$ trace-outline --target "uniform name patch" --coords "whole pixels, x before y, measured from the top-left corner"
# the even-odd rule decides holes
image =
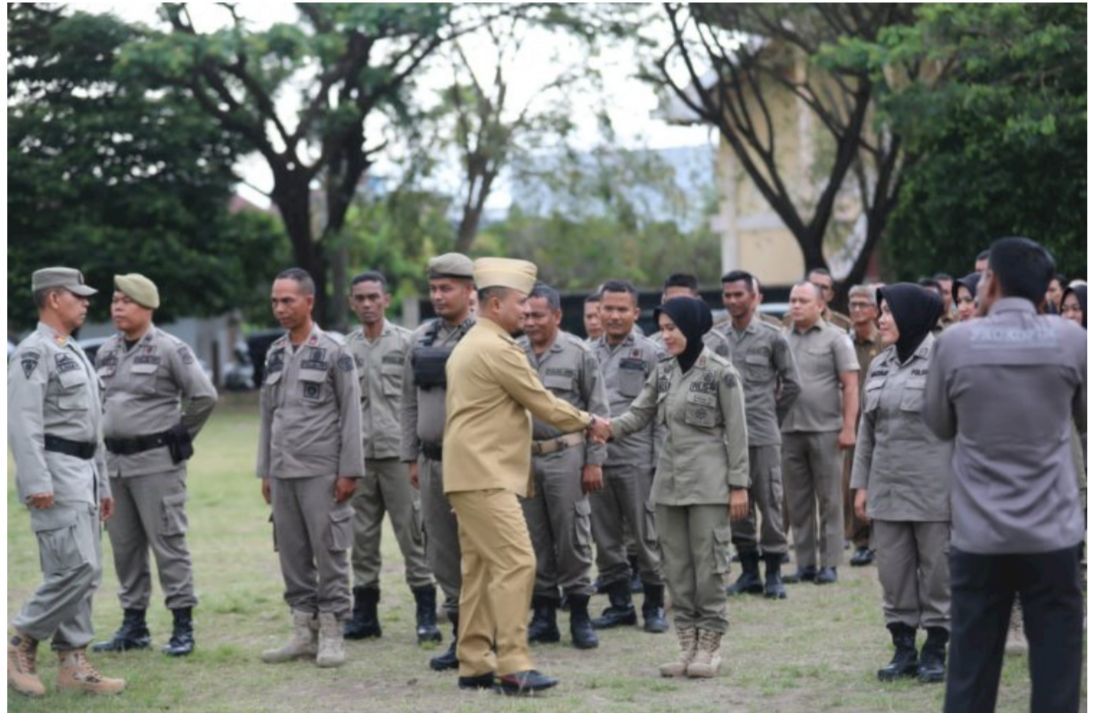
[[[134,357],[134,364],[150,364],[159,365],[161,362],[161,357],[154,354],[142,354]]]
[[[640,359],[633,359],[629,358],[620,360],[620,368],[627,370],[645,371],[645,362]]]
[[[55,356],[55,362],[58,373],[65,373],[70,371],[79,370],[80,367],[76,360],[64,353],[60,353]]]
[[[385,355],[382,359],[382,364],[386,364],[401,365],[404,363],[404,355],[399,353],[394,353]]]
[[[550,367],[545,370],[545,376],[551,376],[574,377],[576,373],[574,369],[554,367]]]

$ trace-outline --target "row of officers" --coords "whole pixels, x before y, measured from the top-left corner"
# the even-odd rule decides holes
[[[293,632],[284,646],[262,653],[268,663],[305,658],[325,667],[344,662],[343,638],[379,637],[380,530],[387,511],[403,554],[406,580],[415,598],[418,641],[440,641],[434,586],[442,588],[442,608],[453,627],[453,644],[429,663],[436,670],[459,669],[461,687],[501,686],[506,691],[540,690],[557,682],[533,669],[527,643],[560,641],[555,612],[569,609],[571,643],[582,650],[598,646],[597,629],[638,624],[631,579],[637,569],[644,630],[665,632],[664,585],[669,588],[681,656],[659,668],[663,676],[711,677],[719,671],[728,592],[786,597],[780,566],[787,553],[788,519],[794,532],[797,571],[788,581],[835,582],[849,515],[872,522],[887,623],[897,654],[879,676],[942,680],[948,631],[949,445],[920,419],[941,300],[915,285],[894,285],[860,296],[882,312],[865,361],[846,331],[830,324],[824,287],[812,278],[792,287],[788,330],[760,318],[758,282],[745,271],[722,278],[730,320],[713,329],[711,314],[688,283],[667,286],[654,339],[637,332],[637,292],[625,281],[608,281],[597,294],[602,336],[587,342],[560,330],[559,293],[524,276],[487,285],[471,260],[453,252],[430,260],[428,279],[436,317],[412,333],[385,320],[388,297],[384,276],[371,271],[354,278],[349,301],[363,326],[344,339],[319,329],[310,317],[315,287],[305,271],[288,269],[274,280],[271,307],[287,333],[269,349],[260,399],[261,425],[257,471],[272,517]],[[33,671],[36,642],[53,635],[54,649],[79,661],[62,670],[60,685],[112,692],[124,684],[101,676],[82,654],[90,638],[90,598],[98,579],[96,502],[112,540],[125,619],[113,638],[95,648],[117,650],[148,647],[149,548],[176,625],[165,652],[176,656],[193,650],[193,583],[185,539],[185,459],[217,396],[187,347],[150,324],[159,299],[153,284],[139,275],[117,276],[111,314],[121,333],[101,349],[94,370],[66,336],[83,322],[89,289],[76,271],[54,268],[34,274],[42,324],[18,350],[8,387],[11,414],[45,413],[45,418],[9,418],[20,493],[28,503],[41,550],[58,553],[56,562],[42,561],[46,581],[18,615],[9,649],[9,681],[24,694],[43,690]],[[526,283],[523,313],[505,332],[525,328],[519,346],[527,362],[501,378],[519,404],[549,398],[571,405],[531,420],[531,469],[520,495],[521,523],[498,522],[476,533],[473,507],[455,508],[480,477],[445,457],[449,447],[490,452],[495,433],[474,444],[447,442],[450,355],[475,324],[474,297]],[[488,597],[490,614],[467,612],[469,559],[506,546],[513,529],[525,531],[536,557],[529,597]],[[595,619],[588,612],[595,547],[599,583],[610,605]],[[743,575],[725,592],[732,543],[742,563]],[[106,449],[94,448],[100,388]],[[920,657],[910,652],[918,626],[929,633]],[[856,503],[843,503],[842,469]],[[59,482],[52,459],[74,472]],[[69,411],[80,397],[87,424]],[[495,642],[481,652],[473,641]]]

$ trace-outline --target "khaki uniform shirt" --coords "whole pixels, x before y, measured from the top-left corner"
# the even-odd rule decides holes
[[[955,440],[952,460],[952,545],[963,551],[977,554],[1042,553],[1073,547],[1083,540],[1085,529],[1071,444],[1074,423],[1082,434],[1086,431],[1087,360],[1085,331],[1077,324],[1054,315],[1037,315],[1031,302],[1019,297],[996,300],[986,317],[956,324],[937,337],[925,389],[923,417],[938,437]]]
[[[400,413],[401,434],[400,459],[405,462],[417,461],[422,441],[440,445],[443,439],[446,417],[445,406],[446,388],[419,389],[415,384],[412,357],[415,347],[422,342],[433,327],[434,320],[421,324],[412,334],[410,346],[404,364]],[[431,346],[437,347],[454,347],[475,323],[475,316],[471,316],[455,327],[441,320],[436,339]]]
[[[38,323],[37,329],[22,341],[8,363],[8,439],[16,470],[15,479],[21,502],[35,494],[52,493],[56,503],[79,503],[96,504],[96,493],[99,500],[110,496],[102,439],[101,385],[83,350],[69,337],[59,335],[44,323]],[[44,449],[44,437],[46,433],[70,440],[98,444],[95,457],[92,461]]]
[[[400,457],[400,405],[403,392],[404,366],[411,344],[411,331],[384,320],[382,331],[377,340],[371,341],[364,335],[364,328],[357,328],[348,335],[346,348],[353,355],[358,372],[361,397],[362,436],[364,456],[368,459],[386,459]]]
[[[871,363],[868,377],[864,386],[864,397],[850,487],[868,491],[867,514],[873,519],[893,521],[946,522],[950,520],[950,442],[939,439],[922,420],[921,413],[934,336],[929,334],[905,363],[900,363],[895,347],[889,347]]]
[[[782,433],[840,431],[843,424],[841,373],[850,371],[857,372],[859,367],[852,344],[846,333],[823,320],[819,320],[802,332],[793,326],[787,336],[801,380],[802,391],[782,423]]]
[[[539,357],[535,354],[530,340],[526,337],[519,338],[518,343],[525,351],[531,365],[536,371],[543,385],[557,397],[584,411],[605,418],[609,417],[608,400],[601,371],[590,347],[578,337],[560,330],[555,340]],[[607,445],[588,441],[585,448],[584,464],[601,465],[606,461]],[[564,434],[561,430],[538,419],[533,420],[533,440],[554,439]]]
[[[114,334],[102,345],[96,355],[97,372],[104,385],[104,437],[121,439],[161,433],[181,423],[185,426],[193,439],[211,414],[217,400],[217,392],[187,344],[154,326],[149,329],[129,350],[125,347],[124,335]],[[106,458],[110,473],[127,477],[170,471],[178,467],[171,458],[167,445],[130,455],[118,455],[107,451]]]
[[[648,428],[649,422],[656,421],[668,428],[651,490],[651,500],[658,505],[728,504],[731,487],[744,488],[749,486],[748,450],[745,403],[739,375],[731,363],[705,348],[689,371],[684,375],[675,357],[663,359],[644,385],[642,391],[627,411],[612,420],[614,436]]]
[[[530,414],[566,433],[584,430],[592,422],[589,414],[556,397],[541,384],[524,351],[500,326],[489,320],[480,320],[456,346],[446,364],[447,382],[443,469],[443,486],[446,493],[476,490],[504,489],[521,496],[532,496],[531,461],[532,426]]]
[[[615,416],[624,413],[642,390],[647,378],[654,372],[663,353],[657,343],[644,337],[636,337],[634,333],[615,346],[611,346],[604,335],[595,343],[594,350],[603,374],[611,413]],[[656,424],[652,422],[649,428],[639,430],[623,438],[613,439],[608,446],[607,463],[613,466],[627,466],[650,470],[656,464],[656,447],[659,441]]]
[[[821,315],[821,319],[839,329],[843,332],[849,332],[852,328],[852,321],[850,317],[826,307]],[[783,317],[781,322],[782,326],[787,329],[792,329],[792,319],[790,311]]]
[[[267,353],[264,382],[260,394],[261,417],[257,472],[260,478],[302,478],[334,475],[355,478],[364,476],[361,430],[360,388],[354,359],[340,338],[313,325],[312,333],[294,350],[287,334],[276,340]]]
[[[799,374],[786,337],[779,328],[761,320],[756,313],[742,333],[735,330],[730,320],[720,326],[732,349],[731,360],[743,381],[750,446],[780,445],[780,425],[801,391]]]

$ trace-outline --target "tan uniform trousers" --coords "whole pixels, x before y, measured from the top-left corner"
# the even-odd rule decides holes
[[[838,431],[785,433],[782,437],[783,475],[795,545],[797,567],[816,565],[823,567],[836,567],[840,564],[843,547],[843,519],[840,480],[841,456],[837,443]]]
[[[387,511],[404,560],[405,579],[411,589],[434,585],[434,578],[427,563],[419,499],[418,495],[410,483],[407,465],[394,458],[377,460],[365,459],[366,474],[358,483],[351,501],[354,509],[354,539],[351,561],[354,586],[359,587],[378,588],[381,566],[380,548],[384,515]]]
[[[603,469],[603,488],[590,495],[594,539],[597,545],[596,563],[601,580],[605,585],[631,578],[624,535],[629,528],[635,535],[641,580],[646,584],[662,584],[661,566],[659,561],[657,530],[653,506],[648,503],[652,478],[638,472],[636,468],[605,465]]]
[[[587,496],[582,493],[581,474],[584,461],[584,448],[580,445],[533,458],[534,480],[534,497],[520,499],[536,555],[536,581],[534,593],[538,596],[559,600],[561,589],[564,594],[589,595],[593,593],[590,576],[592,559],[591,507]]]
[[[451,618],[457,614],[462,582],[461,549],[456,519],[449,499],[444,492],[442,478],[442,462],[419,456],[419,482],[423,524],[426,537],[426,553],[429,565],[444,595],[444,609]]]
[[[724,577],[730,570],[731,531],[728,522],[728,505],[703,504],[683,506],[656,505],[656,514],[662,560],[667,586],[669,590],[675,627],[679,629],[696,628],[724,633],[728,629],[727,598],[724,587]]]
[[[285,586],[284,599],[291,609],[314,613],[331,613],[341,620],[348,618],[351,607],[348,571],[348,554],[353,538],[352,522],[353,510],[349,503],[336,504],[334,493],[336,475],[304,478],[271,478],[271,497],[276,545]]]
[[[948,522],[902,522],[874,520],[872,532],[878,576],[883,589],[883,608],[885,624],[900,623],[916,628],[939,627],[950,630],[950,579],[948,559],[949,553],[950,527]]]
[[[753,551],[758,549],[758,520],[760,520],[760,548],[763,553],[784,554],[787,550],[787,540],[784,527],[784,489],[781,468],[780,445],[752,446],[748,447],[750,472],[749,507],[747,518],[731,524],[734,544],[739,551]]]
[[[534,668],[528,649],[526,619],[534,585],[536,566],[534,551],[518,497],[509,490],[499,489],[454,492],[449,495],[457,517],[461,551],[462,584],[459,603],[460,611],[457,645],[460,676],[478,676],[493,672],[501,676]]]
[[[187,498],[185,465],[169,471],[129,477],[111,477],[111,488],[115,503],[115,513],[106,523],[119,583],[119,600],[123,609],[148,609],[151,593],[150,548],[155,559],[160,584],[167,609],[188,608],[197,604],[194,588],[192,561],[186,542],[188,523],[185,507]]]
[[[22,607],[11,623],[14,628],[36,640],[43,641],[52,637],[52,647],[56,652],[86,647],[93,639],[92,616],[92,597],[101,580],[100,524],[97,507],[83,503],[57,503],[52,508],[31,511],[31,526],[37,537],[43,581]]]

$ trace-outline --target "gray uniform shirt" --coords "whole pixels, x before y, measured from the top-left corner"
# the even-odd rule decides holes
[[[600,369],[591,349],[582,339],[561,330],[551,345],[537,358],[530,341],[526,336],[517,341],[528,355],[530,363],[540,378],[543,385],[557,397],[584,411],[605,418],[609,417],[608,399]],[[585,447],[585,464],[601,465],[606,461],[607,445],[588,440]],[[542,440],[556,438],[564,433],[560,430],[534,417],[533,422],[533,440]]]
[[[160,433],[182,423],[193,439],[211,414],[217,399],[217,392],[185,342],[151,325],[149,329],[131,349],[126,349],[123,335],[113,335],[101,346],[96,355],[97,372],[104,385],[104,436],[108,438],[129,438]],[[127,477],[167,471],[176,469],[166,445],[131,455],[117,455],[107,451],[107,465],[111,473]]]
[[[397,458],[400,454],[400,405],[403,392],[404,366],[411,342],[411,331],[384,320],[382,331],[377,340],[371,341],[364,335],[364,328],[355,329],[347,337],[347,348],[354,357],[358,372],[361,396],[362,439],[365,459]]]
[[[420,325],[412,334],[410,347],[404,362],[404,370],[400,411],[401,434],[400,459],[406,462],[417,461],[422,441],[440,445],[444,438],[446,389],[439,387],[423,390],[415,385],[412,358],[415,347],[421,344],[433,327],[436,319]],[[475,318],[470,316],[460,324],[453,326],[441,319],[436,339],[431,346],[452,349],[475,323]]]
[[[261,417],[257,475],[262,478],[301,478],[335,475],[354,478],[364,476],[364,458],[362,452],[360,394],[357,371],[353,358],[340,338],[313,326],[311,335],[294,350],[286,334],[272,344],[267,354],[264,381],[260,394]]]
[[[611,346],[604,334],[595,344],[594,351],[602,371],[611,414],[615,416],[624,413],[640,393],[649,376],[656,371],[662,352],[656,342],[644,337],[637,337],[633,331],[619,345]],[[653,418],[649,426],[638,430],[625,437],[612,440],[608,446],[607,464],[614,466],[627,466],[650,469],[656,463],[656,424]]]
[[[732,364],[704,348],[689,372],[683,375],[676,358],[665,358],[645,383],[641,393],[628,410],[612,420],[614,435],[648,429],[650,423],[656,421],[667,428],[651,492],[652,501],[659,505],[728,504],[731,487],[746,488],[749,484],[747,433],[744,399],[740,379]]]
[[[923,415],[930,428],[941,438],[955,440],[952,458],[952,544],[960,550],[976,554],[1041,553],[1073,547],[1083,539],[1085,527],[1071,450],[1071,430],[1074,422],[1082,433],[1086,431],[1086,336],[1081,326],[1056,316],[1036,314],[1032,303],[1021,298],[1005,298],[993,303],[986,317],[952,325],[937,338],[926,386]]]
[[[802,332],[793,326],[788,330],[787,337],[800,378],[801,391],[781,425],[782,433],[840,431],[843,425],[843,406],[840,376],[843,372],[859,372],[859,366],[853,345],[844,331],[821,319]]]
[[[79,503],[96,504],[96,485],[99,499],[110,496],[102,439],[101,384],[81,348],[69,337],[62,337],[40,322],[35,330],[22,341],[8,363],[8,424],[9,442],[16,469],[16,485],[22,501],[35,494],[52,493],[56,503]],[[89,460],[44,449],[44,437],[46,433],[70,440],[98,444],[95,459]]]
[[[731,360],[743,381],[750,446],[780,445],[780,425],[801,392],[799,374],[787,340],[780,328],[762,320],[755,314],[745,329],[739,333],[729,320],[718,327],[726,337],[731,349]]]
[[[866,379],[850,487],[868,491],[867,511],[870,518],[891,521],[944,522],[950,521],[949,494],[951,477],[949,471],[951,443],[937,437],[922,420],[921,413],[934,336],[930,333],[905,363],[900,363],[895,347],[888,347],[870,363]]]

